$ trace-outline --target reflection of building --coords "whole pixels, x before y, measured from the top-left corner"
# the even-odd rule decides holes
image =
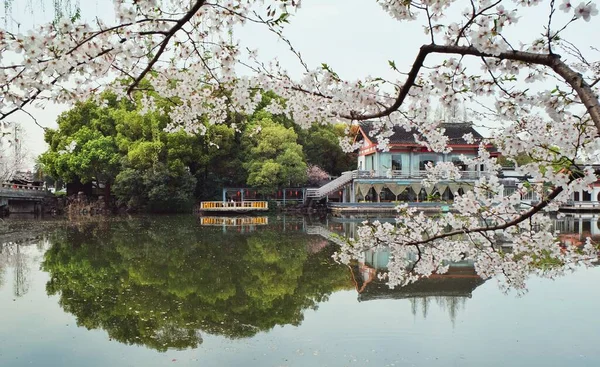
[[[470,297],[472,292],[476,287],[484,282],[475,272],[473,261],[463,261],[450,264],[448,272],[444,274],[435,274],[426,279],[422,279],[416,282],[394,290],[389,290],[385,282],[380,280],[376,275],[377,272],[386,271],[390,258],[390,251],[387,249],[379,249],[377,250],[370,250],[365,252],[363,258],[358,261],[356,269],[359,273],[356,278],[360,293],[359,300],[366,300],[380,298],[406,298],[431,295],[444,296],[455,296]]]
[[[386,271],[390,258],[390,251],[383,249],[365,251],[363,255],[351,268],[359,301],[366,301],[382,299],[406,299],[411,305],[411,309],[414,315],[421,314],[426,317],[431,304],[436,304],[441,308],[447,310],[450,320],[454,322],[458,313],[464,306],[466,301],[471,298],[474,290],[485,282],[475,271],[474,263],[470,261],[463,261],[450,264],[447,273],[433,275],[402,287],[390,289],[385,279],[381,279],[380,275]],[[344,219],[334,218],[332,227],[339,233],[349,237],[355,238],[357,229],[364,218]],[[393,219],[381,219],[381,221],[393,221]]]
[[[473,291],[485,282],[475,271],[473,263],[465,261],[450,264],[448,272],[444,274],[436,274],[401,287],[390,289],[385,279],[380,279],[379,274],[385,271],[390,258],[389,250],[379,250],[375,251],[366,251],[363,258],[358,261],[356,265],[352,266],[352,271],[356,286],[359,301],[365,301],[381,299],[410,299],[413,314],[417,315],[417,310],[420,306],[423,317],[427,317],[428,307],[433,299],[440,307],[447,309],[453,323],[458,311],[463,308],[467,299],[471,298]]]

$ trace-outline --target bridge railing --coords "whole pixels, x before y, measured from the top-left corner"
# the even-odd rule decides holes
[[[44,191],[46,189],[42,186],[22,185],[20,184],[8,183],[2,183],[0,188],[6,189],[23,190]]]

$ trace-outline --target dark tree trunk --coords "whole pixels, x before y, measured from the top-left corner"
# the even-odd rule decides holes
[[[104,194],[105,208],[107,209],[111,209],[110,205],[111,201],[111,185],[110,181],[106,181],[104,190]]]

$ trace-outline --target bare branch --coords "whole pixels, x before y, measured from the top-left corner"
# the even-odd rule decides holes
[[[42,129],[42,130],[46,131],[47,129],[47,128],[39,124],[39,123],[35,117],[29,112],[22,108],[20,110],[26,114],[34,121],[35,125],[36,125]]]

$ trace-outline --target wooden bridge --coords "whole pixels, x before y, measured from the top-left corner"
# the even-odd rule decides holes
[[[232,202],[220,201],[208,201],[204,202],[201,202],[199,208],[199,212],[221,212],[242,213],[258,211],[268,211],[268,202],[264,201],[242,201],[238,202],[236,201]]]

